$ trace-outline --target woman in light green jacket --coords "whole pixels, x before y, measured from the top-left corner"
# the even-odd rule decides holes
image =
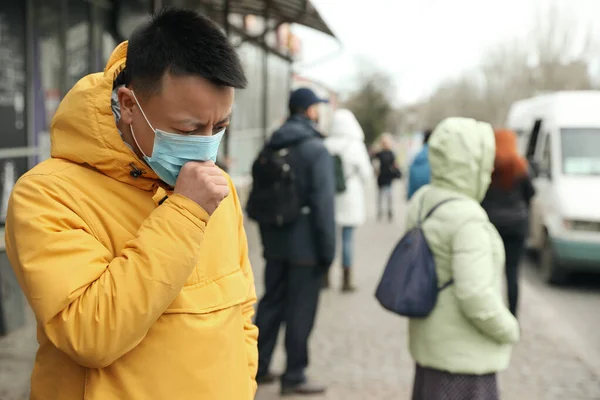
[[[440,123],[431,136],[429,144],[429,158],[431,169],[431,183],[420,189],[411,200],[408,213],[408,229],[415,227],[419,212],[424,215],[437,204],[446,199],[455,199],[443,205],[424,222],[422,228],[434,257],[440,286],[453,279],[454,283],[440,293],[435,309],[426,319],[410,319],[409,330],[410,351],[417,365],[413,395],[413,400],[495,400],[499,398],[495,373],[508,368],[512,347],[519,339],[519,325],[505,305],[502,296],[502,280],[504,268],[504,253],[502,241],[480,204],[490,183],[495,157],[495,137],[490,124],[464,118],[449,118]]]

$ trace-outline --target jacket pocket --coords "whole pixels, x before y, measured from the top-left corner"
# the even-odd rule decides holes
[[[245,275],[241,269],[237,269],[236,271],[212,281],[200,283],[195,285],[185,286],[177,297],[163,314],[176,314],[180,313],[195,314],[202,314],[209,313],[229,308],[240,304],[244,302],[247,296],[249,283]]]

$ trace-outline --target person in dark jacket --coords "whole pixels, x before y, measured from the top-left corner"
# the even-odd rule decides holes
[[[305,204],[304,211],[298,220],[291,225],[280,228],[270,225],[260,226],[266,264],[265,275],[265,293],[258,306],[256,321],[260,334],[258,343],[259,359],[257,382],[267,384],[276,378],[268,371],[281,324],[286,323],[285,345],[287,354],[287,368],[281,379],[282,394],[316,394],[325,392],[325,388],[307,379],[305,371],[308,365],[308,340],[314,323],[322,280],[333,261],[335,253],[335,217],[334,212],[335,184],[333,159],[323,143],[323,136],[315,129],[315,123],[318,119],[318,104],[322,101],[310,89],[302,88],[291,93],[289,101],[290,117],[272,136],[268,145],[277,149],[288,148],[292,156],[290,164],[295,172],[297,188]]]
[[[509,130],[497,130],[495,134],[496,142],[496,154],[494,171],[492,175],[492,182],[482,203],[483,207],[486,211],[490,220],[501,236],[505,247],[506,272],[509,308],[513,315],[517,315],[518,294],[519,290],[518,279],[519,264],[524,251],[528,229],[528,212],[530,203],[535,191],[528,173],[529,169],[526,160],[519,155],[517,145],[517,137],[515,133]]]
[[[381,146],[381,150],[372,157],[377,160],[378,167],[377,170],[377,181],[379,190],[378,205],[378,221],[384,216],[384,203],[387,203],[387,213],[390,223],[393,219],[393,201],[392,184],[394,180],[401,178],[401,173],[396,160],[396,155],[393,150],[394,146],[394,142],[391,134],[387,133],[383,133],[380,140]]]
[[[423,147],[415,157],[412,162],[409,169],[409,174],[407,195],[407,199],[410,200],[414,193],[423,186],[430,183],[430,168],[428,156],[429,152],[428,142],[432,131],[428,130],[424,132]]]

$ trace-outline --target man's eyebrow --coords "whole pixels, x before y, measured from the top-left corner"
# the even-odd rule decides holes
[[[206,124],[196,119],[182,119],[175,121],[179,124],[191,126],[203,126]]]
[[[201,127],[205,126],[208,124],[206,122],[197,120],[192,118],[190,118],[186,119],[178,120],[177,123],[184,125],[190,126]],[[229,115],[220,121],[214,124],[215,126],[223,124],[229,122],[232,116],[231,112]]]
[[[225,124],[223,123],[229,122],[232,116],[232,113],[229,113],[229,115],[220,121],[215,124],[216,125]]]

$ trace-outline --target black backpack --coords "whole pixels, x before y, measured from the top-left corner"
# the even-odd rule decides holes
[[[304,204],[298,190],[296,181],[297,177],[292,160],[292,150],[299,142],[291,146],[277,150],[266,145],[253,164],[252,171],[253,183],[246,209],[249,218],[262,225],[269,225],[280,227],[293,223],[300,217]]]
[[[422,225],[439,207],[448,202],[458,199],[450,198],[438,203],[422,218],[422,209],[423,199],[422,197],[417,225],[406,233],[394,249],[388,261],[376,291],[376,297],[380,304],[386,309],[402,316],[413,318],[425,318],[431,313],[436,304],[439,293],[454,283],[453,278],[439,286],[435,265],[435,261],[422,229]]]

